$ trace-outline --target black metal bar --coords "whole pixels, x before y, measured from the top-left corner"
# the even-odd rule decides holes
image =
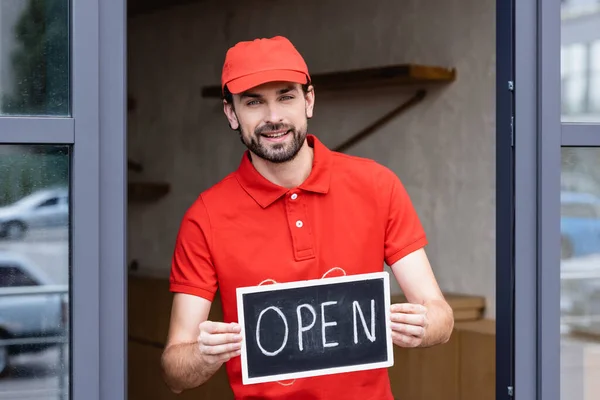
[[[514,193],[514,99],[514,6],[513,1],[496,1],[496,48],[497,60],[496,85],[496,280],[496,399],[511,399],[514,391],[514,249],[514,226],[515,216]]]
[[[155,348],[164,349],[165,345],[164,344],[157,341],[155,341],[138,337],[130,335],[129,334],[128,339],[129,341],[141,344],[150,346]]]

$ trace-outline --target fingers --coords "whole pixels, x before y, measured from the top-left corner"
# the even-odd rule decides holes
[[[392,304],[390,308],[391,314],[390,314],[392,337],[394,343],[402,347],[416,347],[420,345],[424,338],[426,333],[426,329],[428,325],[427,314],[427,308],[421,304],[402,303],[400,304]]]
[[[390,307],[390,311],[393,313],[398,313],[419,314],[427,314],[427,308],[421,304],[403,303],[393,304]]]
[[[427,317],[423,314],[412,314],[392,313],[390,317],[392,322],[418,326],[427,326]]]
[[[198,347],[202,355],[209,356],[211,360],[219,362],[225,362],[234,357],[240,355],[242,338],[240,325],[236,323],[228,323],[209,321],[204,321],[199,325],[200,333],[198,337]]]
[[[392,333],[400,334],[406,336],[411,336],[417,338],[423,338],[425,334],[425,328],[421,326],[417,326],[393,322],[391,324]]]
[[[199,339],[200,343],[205,345],[212,346],[231,343],[241,342],[243,336],[239,334],[228,333],[222,334],[210,334],[205,332],[201,332]]]
[[[233,358],[238,356],[241,354],[241,350],[232,351],[232,352],[221,354],[223,355],[218,356],[220,362],[226,362]]]
[[[241,349],[241,343],[229,343],[217,345],[207,345],[200,343],[200,350],[202,354],[211,355],[213,356],[218,355],[224,355],[228,353],[235,352]]]
[[[228,323],[209,321],[204,321],[199,325],[200,331],[204,331],[211,334],[222,333],[240,333],[241,329],[240,325],[236,323]]]
[[[408,347],[412,348],[417,347],[422,343],[421,339],[413,336],[409,336],[398,333],[399,332],[392,331],[392,339],[394,344],[401,347]]]

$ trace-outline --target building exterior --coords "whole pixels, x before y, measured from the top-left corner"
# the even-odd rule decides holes
[[[381,0],[373,6],[363,2],[305,4],[299,1],[258,3],[181,1],[176,5],[158,1],[129,3],[117,0],[0,1],[0,284],[0,308],[42,323],[14,322],[0,327],[0,393],[13,389],[25,398],[51,393],[60,399],[127,399],[128,277],[138,274],[166,278],[174,237],[182,214],[200,190],[209,187],[237,165],[243,147],[222,121],[219,101],[202,94],[218,80],[225,49],[237,40],[282,33],[292,38],[317,73],[401,64],[432,65],[455,68],[458,77],[447,84],[429,87],[425,100],[349,150],[388,165],[403,179],[431,240],[428,252],[443,290],[481,298],[486,302],[485,318],[495,324],[495,399],[591,399],[600,396],[600,260],[600,2],[593,0],[496,1],[486,0],[397,2]],[[391,87],[339,96],[322,95],[313,127],[331,148],[411,95],[409,87],[400,92]],[[12,379],[29,366],[30,359],[47,366],[50,378],[32,373],[35,386]],[[31,307],[43,296],[52,296],[54,308]],[[68,200],[45,189],[68,186]],[[291,14],[298,22],[281,27]],[[392,294],[402,290],[393,283]]]

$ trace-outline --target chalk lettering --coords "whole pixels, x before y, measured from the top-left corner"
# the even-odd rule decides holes
[[[296,312],[297,312],[298,326],[298,342],[299,350],[302,351],[303,349],[303,332],[310,330],[314,325],[316,321],[316,313],[314,309],[311,305],[307,304],[303,304],[298,306]],[[306,308],[312,313],[313,319],[309,326],[303,326],[302,322],[301,309]]]
[[[337,304],[337,301],[328,301],[330,302],[325,302],[321,304],[321,310],[322,332],[322,338],[323,346],[326,347],[333,347],[338,346],[339,342],[335,342],[327,343],[326,340],[326,335],[325,330],[327,326],[336,326],[338,322],[325,322],[325,309],[324,311],[325,306]]]
[[[289,330],[286,318],[282,311],[278,308],[274,306],[270,306],[269,308],[263,309],[259,315],[257,323],[256,332],[256,341],[258,346],[263,354],[267,356],[274,356],[281,352],[284,348],[287,343]],[[260,342],[260,326],[261,320],[265,312],[271,309],[278,313],[278,314],[284,322],[285,330],[283,342],[280,348],[275,351],[271,352],[268,351],[263,348]]]
[[[357,300],[353,302],[353,314],[354,336],[354,343],[356,344],[358,343],[357,318],[356,314],[359,313],[363,328],[366,335],[368,339],[372,342],[376,341],[375,328],[375,301],[371,298],[371,331],[369,332],[362,310]]]

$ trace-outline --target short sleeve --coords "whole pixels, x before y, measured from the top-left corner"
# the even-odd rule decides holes
[[[386,178],[389,196],[387,222],[385,236],[385,263],[390,266],[407,255],[427,245],[427,240],[426,235],[412,202],[405,188],[398,177],[392,171],[388,171]]]
[[[182,219],[176,241],[171,264],[170,285],[170,291],[200,296],[212,302],[217,289],[217,278],[211,254],[211,229],[209,216],[201,196],[187,211]]]

